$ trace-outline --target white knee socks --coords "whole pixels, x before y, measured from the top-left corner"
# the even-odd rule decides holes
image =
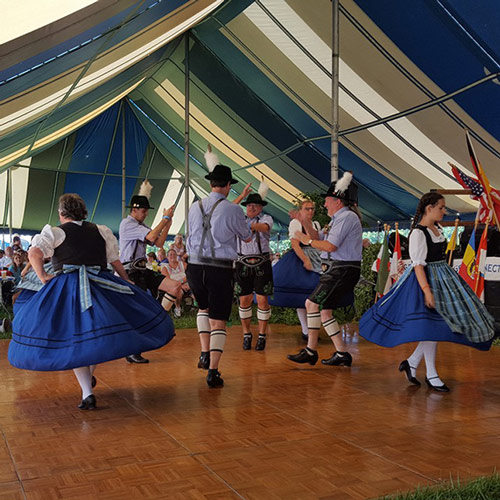
[[[85,367],[81,367],[73,369],[75,375],[82,390],[82,400],[89,396],[89,395],[93,394],[92,385],[92,376],[91,367],[87,366]],[[95,365],[92,365],[94,369],[95,369]]]
[[[307,335],[308,333],[307,320],[307,316],[306,309],[304,308],[297,308],[296,310],[301,326],[302,330],[302,334]]]
[[[433,341],[421,341],[417,346],[417,347],[411,356],[407,359],[411,369],[412,376],[415,376],[417,368],[422,358],[425,357],[426,371],[426,375],[428,379],[432,379],[431,383],[435,386],[443,385],[443,383],[439,377],[435,365],[435,360],[437,348],[437,342]]]

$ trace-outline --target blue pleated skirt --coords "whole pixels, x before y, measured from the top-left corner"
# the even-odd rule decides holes
[[[427,264],[427,276],[435,299],[436,309],[430,309],[425,306],[424,297],[412,267],[408,268],[405,273],[389,292],[362,316],[359,325],[360,335],[372,342],[385,347],[393,347],[400,344],[418,341],[445,341],[466,345],[481,350],[489,350],[494,336],[494,320],[467,284],[444,262]]]
[[[24,369],[42,371],[65,370],[104,362],[134,354],[160,348],[174,337],[174,329],[171,319],[158,302],[149,294],[108,272],[100,272],[99,276],[111,281],[130,286],[134,293],[129,295],[104,288],[90,280],[92,306],[83,313],[80,304],[78,272],[57,275],[38,291],[23,290],[15,303],[12,340],[9,346],[8,359],[13,366]]]
[[[320,276],[318,272],[310,271],[305,269],[302,262],[297,256],[293,250],[289,250],[273,267],[273,272],[274,294],[269,299],[270,304],[274,306],[298,308],[304,308],[306,300],[318,284]]]

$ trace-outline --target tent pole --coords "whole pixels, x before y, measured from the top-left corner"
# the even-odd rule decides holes
[[[331,142],[331,182],[338,180],[339,159],[338,154],[339,112],[339,0],[332,0],[332,93],[332,119]]]
[[[12,168],[9,168],[7,173],[8,179],[8,186],[9,206],[9,239],[11,245],[12,241]]]
[[[121,106],[122,132],[122,204],[121,202],[122,208],[122,219],[126,218],[126,184],[126,150],[125,141],[126,137],[125,124],[125,112],[124,105],[122,99]]]
[[[190,100],[190,70],[189,37],[189,31],[187,31],[184,37],[185,49],[185,124],[185,176],[184,180],[185,196],[185,234],[188,235],[189,193],[189,149],[190,137],[189,133],[190,129],[189,122],[189,116],[190,112],[189,108]]]

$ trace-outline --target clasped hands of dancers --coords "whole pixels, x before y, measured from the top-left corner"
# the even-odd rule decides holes
[[[131,199],[131,214],[120,224],[120,258],[116,239],[108,227],[85,222],[87,212],[83,200],[76,194],[64,194],[59,201],[60,227],[45,226],[40,235],[34,236],[29,257],[38,279],[26,279],[14,309],[13,335],[8,354],[11,365],[24,369],[46,371],[73,369],[82,390],[81,410],[96,408],[94,368],[97,364],[122,357],[143,359],[140,353],[162,347],[175,336],[172,322],[167,312],[177,299],[180,283],[158,275],[141,266],[148,243],[163,247],[172,219],[174,207],[165,211],[159,224],[153,230],[143,223],[148,214],[150,186]],[[269,236],[274,220],[262,212],[268,187],[262,182],[258,193],[250,194],[250,184],[232,204],[226,198],[235,182],[229,167],[220,164],[209,148],[205,156],[209,169],[210,195],[192,205],[189,216],[187,281],[199,305],[197,320],[201,351],[197,367],[208,370],[206,381],[211,388],[224,386],[224,382],[218,369],[226,339],[226,323],[230,316],[234,291],[239,295],[239,311],[243,333],[243,350],[250,350],[252,343],[250,328],[253,294],[257,297],[259,333],[255,350],[265,350],[270,314],[269,296],[273,295],[273,271],[269,255]],[[494,335],[492,318],[470,288],[443,260],[446,242],[438,224],[445,212],[445,199],[437,193],[428,193],[420,200],[410,237],[410,256],[413,264],[384,298],[362,316],[359,333],[368,340],[386,347],[414,341],[420,342],[413,354],[398,366],[412,384],[420,385],[415,373],[422,358],[426,360],[426,383],[432,389],[443,392],[450,390],[439,378],[435,366],[437,341],[457,342],[483,350],[489,350]],[[289,266],[309,274],[304,278],[315,286],[305,302],[307,313],[307,347],[288,357],[291,362],[314,365],[318,362],[317,345],[321,324],[336,348],[331,358],[321,360],[323,365],[352,366],[352,356],[346,351],[332,310],[344,304],[359,280],[362,251],[361,218],[357,208],[357,187],[352,181],[352,174],[346,173],[342,179],[333,183],[323,197],[331,222],[327,231],[297,231],[294,236],[309,255],[321,251],[322,274],[306,268],[302,261],[289,252],[275,266],[275,301],[281,294],[289,299],[277,277],[296,273]],[[159,291],[165,292],[162,307],[154,298]],[[246,216],[237,206],[245,197]],[[303,302],[294,297],[290,306],[299,307]],[[118,276],[107,271],[108,262]],[[50,270],[44,262],[51,258]]]

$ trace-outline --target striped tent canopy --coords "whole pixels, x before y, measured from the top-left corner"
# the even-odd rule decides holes
[[[190,200],[205,195],[209,188],[202,154],[209,142],[238,178],[237,191],[248,181],[256,185],[264,178],[270,186],[267,210],[277,220],[277,228],[288,225],[287,213],[300,192],[323,191],[330,180],[331,61],[331,0],[315,0],[314,4],[298,0],[87,1],[50,3],[62,6],[53,16],[35,16],[31,25],[16,23],[17,4],[7,8],[13,31],[2,34],[0,73],[0,192],[3,198],[7,188],[7,168],[12,167],[12,226],[26,230],[39,230],[46,222],[56,223],[55,201],[61,192],[79,192],[88,203],[90,219],[117,229],[121,216],[122,188],[122,155],[125,150],[126,201],[146,176],[154,185],[152,205],[160,209],[176,201],[183,206],[186,43],[189,51],[190,100]],[[451,162],[467,173],[472,172],[463,130],[470,130],[478,156],[493,186],[500,187],[500,123],[496,117],[500,94],[500,35],[494,23],[500,14],[499,2],[488,0],[473,5],[465,0],[399,1],[342,0],[340,8],[340,169],[352,171],[359,186],[360,206],[366,222],[409,220],[420,196],[431,188],[458,189],[447,162]],[[473,216],[478,204],[464,195],[447,197],[449,209]],[[178,209],[172,231],[182,230],[184,212]],[[8,222],[8,204],[1,202],[0,219]],[[153,224],[160,214],[153,210],[149,222]]]

